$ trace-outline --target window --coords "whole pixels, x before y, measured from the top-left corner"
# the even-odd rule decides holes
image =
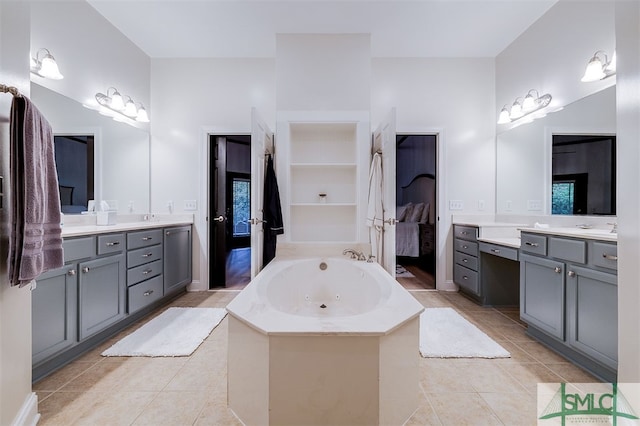
[[[250,179],[238,178],[234,177],[232,183],[232,194],[233,200],[232,204],[233,232],[233,237],[245,237],[250,235],[250,228],[248,223],[250,216]]]

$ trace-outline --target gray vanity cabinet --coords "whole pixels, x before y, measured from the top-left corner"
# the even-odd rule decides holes
[[[71,264],[55,270],[47,272],[38,278],[36,288],[32,293],[32,358],[34,365],[74,345],[77,338],[77,291],[76,264]]]
[[[534,325],[549,334],[564,341],[565,325],[565,284],[564,263],[552,259],[542,258],[525,254],[520,254],[520,275],[521,279],[520,300],[520,317],[529,324]]]
[[[164,275],[164,294],[166,295],[174,292],[192,282],[192,227],[190,225],[168,228],[164,228],[164,238],[163,245],[164,251],[163,255]]]
[[[481,296],[481,289],[479,275],[479,246],[477,241],[478,231],[477,227],[458,225],[454,225],[454,265],[453,278],[455,283],[460,286],[461,290],[472,295],[477,297]]]
[[[82,340],[102,330],[124,318],[126,314],[125,307],[125,291],[126,287],[125,260],[124,254],[117,254],[80,263],[78,272],[79,302],[79,339]]]

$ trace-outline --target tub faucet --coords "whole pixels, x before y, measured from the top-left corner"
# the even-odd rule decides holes
[[[343,255],[345,255],[349,254],[351,257],[351,259],[364,260],[366,260],[366,256],[361,252],[359,252],[353,249],[348,248],[348,249],[343,250]]]

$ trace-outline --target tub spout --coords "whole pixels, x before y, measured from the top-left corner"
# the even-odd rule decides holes
[[[342,254],[345,255],[349,254],[352,260],[353,259],[362,260],[366,260],[366,257],[363,252],[360,252],[349,248],[344,250]]]

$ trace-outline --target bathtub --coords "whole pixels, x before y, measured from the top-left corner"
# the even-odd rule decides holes
[[[339,258],[316,258],[273,260],[227,307],[229,318],[228,357],[228,404],[244,424],[403,424],[418,407],[419,316],[424,308],[378,264]]]

